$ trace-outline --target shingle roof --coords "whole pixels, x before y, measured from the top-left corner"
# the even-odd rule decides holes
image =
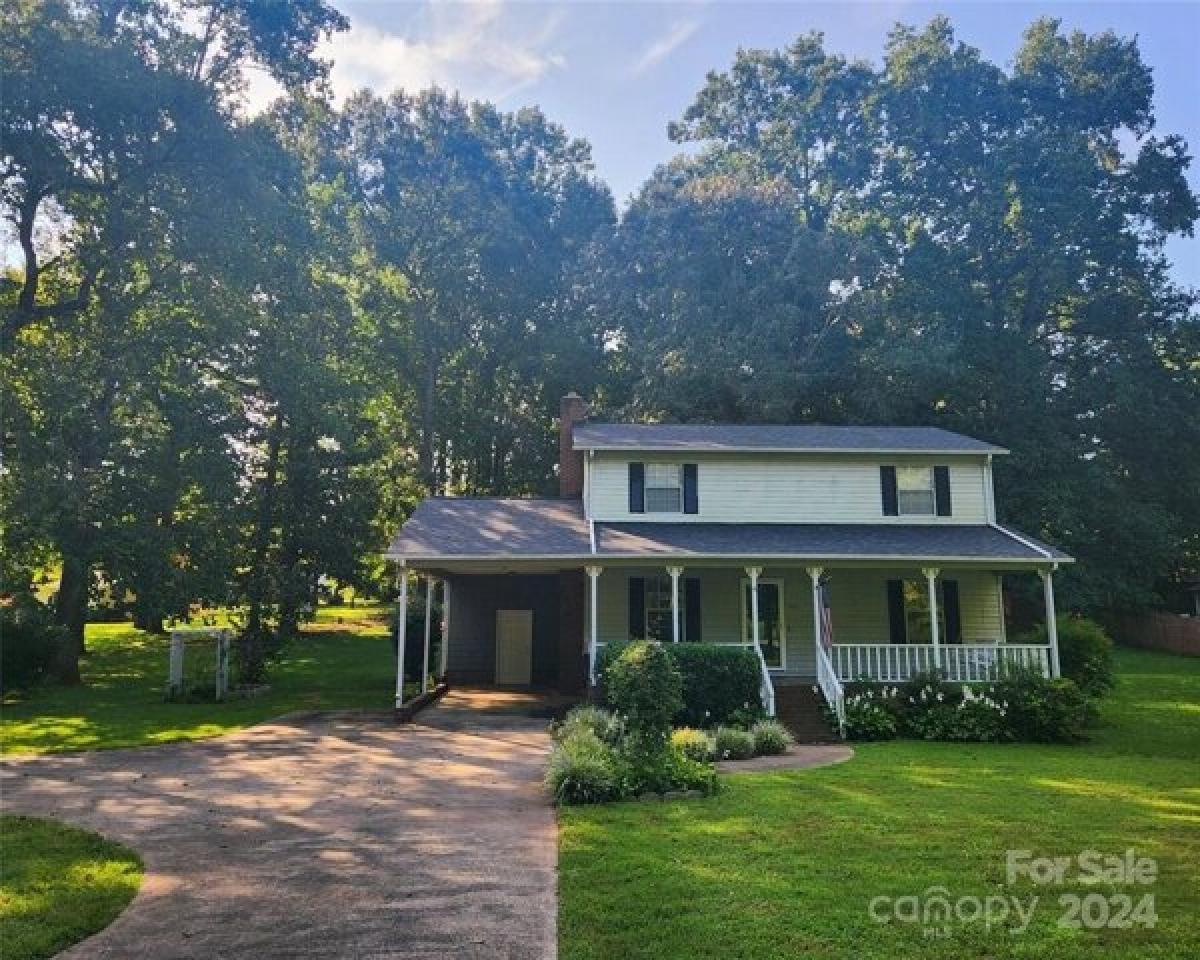
[[[1044,561],[1050,559],[1069,561],[1069,556],[1026,537],[1038,550],[997,527],[985,525],[942,524],[734,524],[700,523],[600,523],[596,524],[597,552],[602,555],[791,556],[806,558],[844,559],[857,557]]]
[[[1005,448],[936,427],[782,425],[632,424],[585,423],[574,426],[573,439],[575,449],[720,452],[729,451],[813,452],[1004,454],[1008,452]]]
[[[430,498],[421,503],[389,547],[389,558],[418,560],[557,558],[574,560],[678,556],[749,557],[794,557],[800,559],[902,558],[1013,561],[1071,561],[1067,555],[1029,538],[989,525],[939,524],[727,524],[692,522],[664,523],[595,523],[596,550],[593,554],[589,529],[579,499],[500,499]]]
[[[430,498],[421,502],[393,541],[387,553],[390,558],[425,557],[582,556],[590,553],[589,529],[579,499]]]

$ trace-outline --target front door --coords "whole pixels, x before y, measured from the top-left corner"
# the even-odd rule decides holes
[[[759,603],[759,641],[768,667],[779,669],[783,668],[783,655],[785,640],[785,631],[782,580],[760,579],[758,583]],[[743,642],[748,644],[753,641],[753,632],[751,624],[752,601],[750,580],[743,580],[742,595],[742,626]]]
[[[531,684],[532,647],[533,637],[533,610],[498,610],[496,625],[496,660],[495,681],[497,685],[527,686]]]

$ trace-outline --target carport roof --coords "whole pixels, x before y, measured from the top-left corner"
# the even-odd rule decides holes
[[[689,522],[594,523],[594,536],[578,499],[429,498],[421,503],[386,552],[389,558],[415,562],[463,560],[495,561],[546,560],[635,560],[639,558],[768,558],[806,560],[886,560],[1056,563],[1072,561],[1069,556],[1045,544],[997,525],[879,523],[873,524],[744,524]]]

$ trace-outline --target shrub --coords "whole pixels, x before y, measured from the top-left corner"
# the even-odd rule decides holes
[[[732,723],[739,712],[761,711],[760,692],[760,666],[756,653],[744,647],[718,644],[684,643],[663,645],[681,675],[683,707],[674,720],[685,725],[708,727]]]
[[[876,740],[891,739],[897,735],[898,725],[894,708],[887,703],[887,698],[876,696],[872,689],[846,696],[844,703],[845,711],[845,736],[851,740]]]
[[[591,731],[580,729],[559,741],[553,748],[545,776],[545,783],[556,803],[573,805],[605,802],[621,799],[629,794],[631,787],[627,766],[613,746],[602,741]]]
[[[680,674],[661,645],[644,642],[629,645],[607,665],[604,677],[608,701],[626,724],[627,736],[645,741],[641,749],[653,749],[655,745],[664,745],[669,735],[672,719],[682,707]]]
[[[561,722],[553,730],[555,740],[561,741],[580,731],[590,732],[603,742],[614,745],[619,741],[623,732],[623,725],[620,719],[612,712],[601,707],[590,705],[583,705],[572,708]]]
[[[748,759],[754,756],[755,748],[755,740],[750,732],[732,727],[718,727],[714,733],[715,757],[720,760],[741,760]]]
[[[1086,695],[1096,697],[1103,696],[1115,686],[1115,667],[1112,641],[1101,625],[1087,618],[1071,615],[1059,620],[1057,628],[1061,675],[1074,681]],[[1030,643],[1047,644],[1046,628],[1042,625],[1035,628],[1027,638]]]
[[[754,724],[750,729],[750,733],[753,738],[755,754],[761,756],[785,754],[795,741],[789,731],[780,722],[773,720],[763,720]]]
[[[672,747],[691,759],[702,762],[710,762],[715,756],[715,741],[712,735],[705,731],[692,728],[685,727],[677,729],[672,733],[671,740]]]
[[[47,610],[39,604],[33,602],[14,608],[0,608],[0,689],[6,691],[30,687],[50,679],[61,645],[68,642],[65,629],[53,623]]]
[[[992,698],[1005,704],[1007,727],[1012,738],[1026,742],[1075,742],[1084,738],[1084,732],[1090,720],[1091,705],[1088,698],[1073,681],[1067,678],[1047,679],[1038,670],[1018,669],[1009,671],[1002,680],[993,685],[991,693]]]

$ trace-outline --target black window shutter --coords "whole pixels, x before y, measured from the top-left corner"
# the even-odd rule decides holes
[[[943,595],[942,600],[945,608],[946,642],[953,644],[962,644],[962,638],[960,608],[958,584],[956,580],[942,580]]]
[[[903,590],[903,582],[899,580],[887,580],[887,596],[890,642],[894,644],[902,644],[907,641]]]
[[[698,473],[697,464],[683,464],[683,509],[685,514],[698,514],[698,491],[697,487]]]
[[[629,619],[629,636],[630,640],[645,639],[645,579],[640,577],[630,577],[628,581],[629,597],[628,607]]]
[[[628,466],[629,486],[629,512],[634,513],[645,513],[644,472],[644,464],[640,462],[630,462]]]
[[[951,516],[952,512],[949,472],[947,466],[934,466],[934,475],[936,511],[938,516]]]
[[[898,516],[898,503],[896,469],[894,466],[880,466],[880,474],[883,512],[884,516]]]
[[[685,614],[684,618],[685,630],[685,639],[689,642],[697,643],[702,641],[700,578],[686,578],[685,583]]]

